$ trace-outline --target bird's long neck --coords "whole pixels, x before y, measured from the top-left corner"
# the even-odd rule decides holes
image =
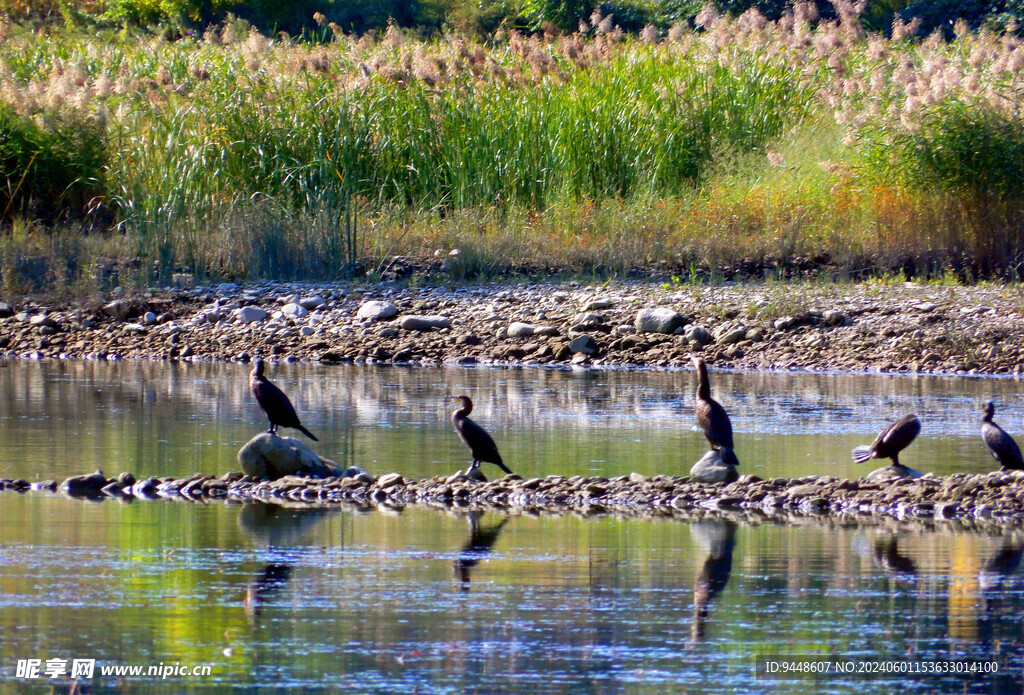
[[[472,409],[472,405],[464,403],[460,403],[460,407],[453,412],[452,417],[455,419],[462,419],[468,417]]]
[[[698,385],[696,394],[698,399],[705,401],[710,400],[711,397],[709,380],[707,368],[703,362],[699,362],[697,365],[698,379]]]
[[[981,421],[988,423],[992,423],[994,413],[994,409],[988,407],[985,411]]]

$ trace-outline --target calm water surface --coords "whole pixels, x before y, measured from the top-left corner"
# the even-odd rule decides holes
[[[450,513],[434,510],[299,510],[261,505],[89,502],[7,492],[0,502],[0,692],[68,692],[68,681],[16,678],[18,659],[95,658],[99,665],[211,665],[209,677],[129,678],[133,692],[308,691],[459,693],[869,692],[1022,692],[1024,586],[1019,569],[1024,533],[978,533],[954,524],[900,525],[755,524],[740,517],[695,521]],[[683,473],[707,448],[691,426],[693,372],[581,372],[530,370],[359,368],[274,364],[269,376],[293,397],[306,426],[322,439],[315,449],[342,464],[417,477],[452,471],[469,463],[447,420],[453,395],[468,393],[477,404],[474,417],[492,432],[511,468],[524,476]],[[0,476],[43,480],[93,470],[158,475],[231,471],[238,446],[267,425],[247,391],[245,365],[5,362],[0,371]],[[713,373],[713,390],[732,415],[743,470],[761,475],[862,474],[848,452],[904,412],[917,412],[925,427],[904,462],[937,473],[991,470],[994,466],[977,433],[981,400],[996,397],[998,421],[1013,434],[1024,430],[1017,381],[960,378]],[[834,677],[818,681],[760,680],[754,676],[755,656],[781,653],[912,660],[985,659],[999,663],[998,676]],[[115,678],[97,678],[92,692],[116,692]]]

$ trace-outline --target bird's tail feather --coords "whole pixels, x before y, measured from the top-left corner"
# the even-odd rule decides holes
[[[303,433],[313,441],[319,441],[317,437],[315,436],[304,427],[301,425],[297,425],[296,428]]]
[[[499,457],[497,461],[494,462],[499,468],[507,474],[510,475],[512,474],[512,471],[503,463]]]
[[[852,458],[858,463],[863,463],[873,458],[874,452],[870,446],[858,446],[852,450]]]

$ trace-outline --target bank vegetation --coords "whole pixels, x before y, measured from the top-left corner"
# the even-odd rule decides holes
[[[736,18],[706,11],[689,26],[627,34],[598,12],[572,34],[500,32],[486,40],[453,34],[423,41],[393,26],[383,33],[352,36],[323,18],[315,41],[265,35],[237,18],[192,35],[85,32],[63,24],[39,28],[5,21],[0,33],[0,292],[21,295],[44,288],[90,293],[118,284],[171,283],[182,278],[318,278],[387,276],[401,255],[403,267],[470,279],[502,275],[659,273],[685,279],[716,275],[773,276],[825,272],[842,277],[902,273],[908,276],[1019,277],[1024,269],[1024,48],[1013,32],[972,31],[962,22],[950,41],[937,32],[922,40],[898,21],[889,35],[865,33],[856,8],[840,2],[834,20],[821,19],[812,5],[798,4],[772,22],[753,9]]]

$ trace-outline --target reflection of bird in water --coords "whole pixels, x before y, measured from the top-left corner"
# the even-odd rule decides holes
[[[1022,575],[1017,573],[1024,555],[1024,545],[1019,532],[1011,532],[1004,536],[999,549],[982,567],[978,574],[978,586],[980,590],[981,610],[977,612],[977,642],[983,653],[988,653],[993,658],[1004,658],[1006,648],[1017,640],[1018,629],[1014,629],[1012,642],[1004,641],[1006,635],[1000,625],[1018,625],[1020,621],[1020,602]],[[1020,692],[1020,684],[1018,680],[1013,689],[1003,689],[1007,692]]]
[[[694,596],[693,623],[691,627],[691,640],[697,643],[705,636],[705,624],[709,611],[710,602],[726,587],[730,576],[737,523],[727,519],[705,519],[691,525],[691,533],[707,553],[700,572],[695,579]]]
[[[711,397],[710,386],[707,368],[702,358],[693,356],[692,360],[698,375],[698,387],[696,393],[695,412],[698,424],[711,446],[720,452],[723,462],[735,466],[740,464],[734,453],[733,433],[730,419],[724,408]]]
[[[986,591],[998,590],[1004,581],[1013,575],[1019,567],[1024,556],[1024,543],[1015,533],[1004,537],[999,551],[985,564],[980,573],[979,582],[982,589]]]
[[[247,502],[241,508],[238,519],[238,525],[244,535],[265,544],[269,551],[276,547],[286,547],[298,544],[311,528],[321,522],[326,516],[336,511],[325,508],[293,508],[262,502]],[[294,564],[276,557],[264,564],[262,569],[246,588],[243,604],[246,614],[251,618],[258,617],[264,604],[281,590],[288,583]]]
[[[266,563],[259,574],[247,587],[243,604],[246,614],[251,618],[258,617],[265,602],[277,594],[284,585],[288,582],[293,568],[291,563]]]
[[[907,581],[915,581],[917,577],[917,570],[915,562],[907,556],[900,554],[898,547],[898,537],[894,534],[890,534],[876,539],[872,549],[872,559],[883,571],[886,576]]]
[[[287,396],[264,376],[264,362],[261,358],[254,361],[254,368],[250,374],[249,385],[251,391],[266,414],[270,422],[269,433],[275,434],[278,427],[288,427],[297,429],[314,441],[319,441],[315,436],[302,426],[294,408]]]
[[[1024,470],[1024,461],[1020,450],[1014,439],[999,426],[993,420],[995,406],[993,401],[989,400],[984,404],[984,408],[981,429],[981,435],[991,453],[1004,469]]]
[[[853,449],[853,458],[858,464],[873,459],[891,458],[893,462],[893,466],[906,468],[898,460],[899,453],[911,444],[919,433],[921,428],[920,420],[913,414],[908,414],[882,432],[870,446],[859,446]]]
[[[452,564],[453,575],[459,582],[460,591],[469,591],[471,569],[477,565],[480,560],[484,559],[491,553],[493,546],[501,532],[504,525],[509,521],[510,517],[506,516],[502,518],[500,522],[487,528],[481,528],[479,524],[480,512],[471,512],[468,516],[470,527],[470,537],[461,549],[459,556]]]
[[[468,418],[474,407],[470,397],[462,395],[455,398],[460,407],[452,413],[452,423],[461,440],[471,449],[472,459],[471,470],[477,470],[481,462],[492,462],[507,474],[512,474],[511,470],[504,464],[493,439],[483,428]]]

